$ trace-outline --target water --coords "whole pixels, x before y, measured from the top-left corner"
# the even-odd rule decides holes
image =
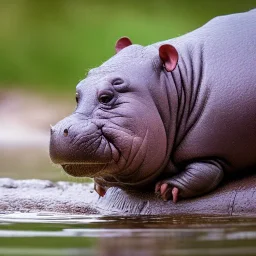
[[[235,218],[187,216],[164,217],[158,216],[123,217],[115,216],[111,217],[95,216],[69,215],[65,214],[39,213],[24,214],[20,213],[4,214],[0,214],[0,255],[105,255],[145,255],[149,256],[154,255],[256,255],[256,218]]]

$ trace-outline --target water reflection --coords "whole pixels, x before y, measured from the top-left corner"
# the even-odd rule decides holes
[[[163,216],[155,216],[125,217],[117,216],[113,217],[95,216],[90,216],[44,213],[39,214],[33,213],[28,214],[20,213],[0,214],[0,254],[9,255],[44,255],[142,255],[251,255],[256,255],[256,218],[225,218],[210,216],[206,217],[192,216],[175,216],[171,217]]]

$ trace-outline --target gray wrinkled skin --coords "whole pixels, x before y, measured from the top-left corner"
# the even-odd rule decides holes
[[[180,197],[191,197],[203,194],[215,188],[221,181],[225,173],[239,171],[256,165],[256,74],[255,70],[256,60],[256,10],[250,12],[218,17],[212,20],[202,27],[183,36],[145,47],[134,45],[124,48],[101,66],[90,71],[87,77],[76,86],[79,99],[75,112],[55,125],[52,130],[50,153],[53,162],[61,164],[66,172],[72,175],[93,177],[102,188],[116,186],[123,188],[151,187],[157,183],[156,188],[164,199],[170,199],[173,187],[178,188]],[[171,72],[166,71],[160,58],[158,50],[162,44],[170,44],[176,48],[179,58],[176,68]],[[111,95],[111,101],[105,104],[100,102],[101,96]],[[167,188],[160,187],[167,183]]]

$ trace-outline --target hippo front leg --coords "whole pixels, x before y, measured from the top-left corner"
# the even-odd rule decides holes
[[[187,165],[184,171],[168,179],[165,179],[158,182],[155,187],[155,192],[160,194],[163,199],[166,200],[173,198],[173,202],[176,203],[179,197],[185,198],[192,197],[204,194],[212,190],[219,184],[223,177],[223,168],[217,161],[213,161],[209,161],[195,162]]]

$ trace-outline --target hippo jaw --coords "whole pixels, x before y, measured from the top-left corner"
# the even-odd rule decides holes
[[[54,126],[52,130],[50,145],[50,156],[53,163],[61,165],[66,173],[72,176],[79,177],[92,177],[90,178],[109,176],[126,176],[132,173],[135,174],[138,170],[145,157],[147,140],[147,131],[143,137],[137,137],[130,129],[121,129],[122,118],[120,116],[111,118],[107,121],[103,119],[97,119],[85,120],[82,114],[76,112],[64,119]]]
[[[107,164],[78,164],[71,163],[67,164],[63,164],[61,165],[65,172],[70,175],[76,177],[85,177],[85,173],[87,178],[88,177],[92,178],[97,177],[97,174],[101,172],[105,168]]]

